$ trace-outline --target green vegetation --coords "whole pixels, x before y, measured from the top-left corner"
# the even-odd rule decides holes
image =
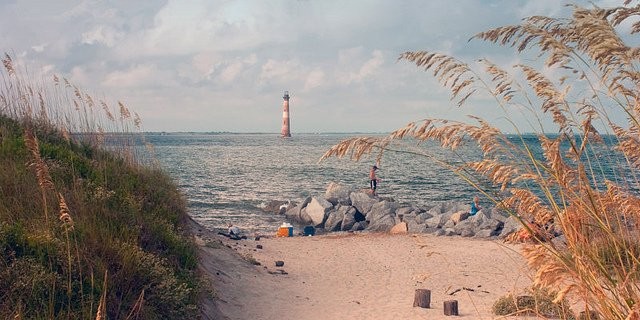
[[[525,19],[518,25],[501,27],[478,34],[473,38],[513,48],[520,54],[518,64],[496,63],[485,59],[469,64],[448,55],[425,51],[403,53],[399,58],[432,73],[443,86],[450,90],[452,100],[462,107],[476,100],[494,102],[504,113],[488,115],[517,133],[515,139],[501,131],[492,121],[471,115],[469,123],[429,118],[412,122],[384,137],[362,137],[346,140],[328,150],[323,158],[348,156],[355,160],[372,153],[382,160],[385,152],[403,152],[423,157],[454,171],[496,204],[521,222],[523,228],[508,240],[525,241],[524,256],[535,273],[534,286],[552,291],[556,301],[568,300],[585,308],[584,319],[596,314],[603,319],[640,319],[640,176],[640,56],[636,37],[640,29],[640,8],[625,1],[623,6],[603,9],[572,6],[573,14],[566,18],[536,16]],[[424,141],[437,141],[443,148],[456,149],[471,142],[482,152],[482,159],[460,158],[453,159],[439,158],[420,146]],[[549,228],[562,235],[552,241]],[[524,123],[515,121],[514,116],[528,120]],[[530,139],[526,132],[534,132],[536,139]],[[412,144],[403,144],[403,139],[411,140]]]
[[[514,315],[534,315],[546,318],[554,318],[575,319],[565,299],[560,303],[553,303],[554,296],[544,289],[532,289],[518,296],[509,294],[498,299],[494,304],[492,309],[494,314],[503,316]]]
[[[128,129],[139,128],[139,118],[131,116],[127,108],[119,102],[121,118],[115,119],[106,103],[101,103],[105,118],[100,118],[92,98],[64,80],[64,89],[56,76],[52,87],[39,86],[17,74],[10,56],[3,60],[5,70],[0,75],[0,173],[0,319],[171,319],[197,317],[196,297],[199,283],[196,273],[197,253],[191,236],[184,226],[187,217],[185,201],[172,181],[162,171],[143,165],[131,142],[140,137]],[[60,90],[70,90],[70,96]]]

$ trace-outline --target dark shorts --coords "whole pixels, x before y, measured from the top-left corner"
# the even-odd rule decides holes
[[[377,184],[377,180],[370,180],[370,186],[371,190],[376,190]]]

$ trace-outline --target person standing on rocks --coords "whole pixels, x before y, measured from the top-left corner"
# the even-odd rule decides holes
[[[376,170],[379,168],[375,165],[373,166],[372,166],[369,173],[370,185],[370,190],[371,194],[375,196],[376,194],[377,183],[378,183],[380,179],[378,179],[376,175]]]

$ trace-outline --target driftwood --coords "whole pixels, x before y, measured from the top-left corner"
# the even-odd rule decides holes
[[[413,306],[416,307],[416,306],[424,308],[430,308],[431,292],[430,290],[426,289],[416,289],[415,292],[414,301]]]

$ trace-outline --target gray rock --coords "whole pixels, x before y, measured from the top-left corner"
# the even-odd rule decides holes
[[[396,210],[396,215],[398,216],[403,215],[401,216],[407,217],[411,215],[411,214],[415,212],[415,208],[411,207],[401,207]]]
[[[311,201],[306,207],[306,212],[309,216],[314,226],[319,227],[323,225],[327,217],[328,213],[334,206],[328,201],[320,197],[312,197]]]
[[[488,229],[483,229],[485,230],[480,230],[476,232],[474,237],[479,238],[489,238],[495,235],[493,233],[492,231]]]
[[[446,229],[449,228],[455,228],[453,227],[457,224],[453,221],[455,220],[450,219],[446,221],[442,227]]]
[[[302,209],[300,213],[300,218],[301,224],[307,225],[312,224],[313,224],[313,222],[311,218],[307,213],[307,209],[306,207]]]
[[[343,220],[341,224],[341,229],[342,231],[346,231],[351,230],[351,229],[356,222],[355,216],[356,212],[356,208],[349,206],[350,207],[345,206],[341,206],[338,210],[344,210],[343,216]]]
[[[297,205],[290,209],[285,212],[285,215],[288,220],[300,223],[302,222],[301,219],[300,214],[303,207],[301,206],[303,205]]]
[[[418,222],[414,220],[409,220],[411,221],[407,221],[408,231],[410,233],[425,233],[427,229],[425,224],[421,223],[418,223]]]
[[[444,229],[444,235],[447,236],[452,236],[457,235],[457,232],[452,228],[446,228],[448,229]]]
[[[378,202],[378,200],[372,197],[368,194],[364,192],[353,192],[350,194],[350,198],[352,206],[356,208],[359,212],[365,215],[369,212],[374,204]]]
[[[511,216],[507,218],[499,235],[501,238],[505,237],[514,232],[518,231],[522,226],[522,225],[518,220],[518,219],[512,216]]]
[[[305,217],[302,216],[302,211],[308,204],[311,200],[312,199],[311,197],[307,197],[303,202],[289,209],[285,212],[285,216],[286,216],[288,220],[296,222],[301,224],[305,224],[309,222],[308,218],[305,222]]]
[[[350,195],[353,191],[353,189],[338,183],[331,182],[327,188],[325,195],[325,199],[330,202],[334,205],[340,204],[345,205],[351,205]]]
[[[446,234],[445,230],[441,229],[435,229],[435,231],[430,233],[437,236],[444,236]]]
[[[444,224],[446,221],[443,217],[443,216],[444,215],[440,214],[436,216],[434,216],[425,220],[425,224],[427,227],[436,228],[441,228]]]
[[[466,219],[470,216],[469,212],[467,211],[458,211],[454,213],[453,213],[449,221],[451,221],[455,224],[457,224]]]
[[[475,235],[475,231],[472,229],[468,227],[460,229],[458,234],[463,237],[472,237]]]
[[[385,200],[373,204],[370,211],[365,216],[366,220],[370,222],[370,223],[374,223],[378,220],[382,219],[386,219],[386,216],[391,216],[393,219],[395,216],[395,212],[398,206],[398,204],[394,202],[389,202]]]
[[[344,219],[344,214],[346,210],[345,210],[341,208],[345,208],[341,206],[336,210],[331,210],[328,214],[327,218],[324,224],[324,228],[328,231],[340,231],[341,229],[342,222]]]
[[[426,212],[422,212],[422,213],[417,214],[414,220],[418,223],[420,224],[424,224],[426,220],[433,217],[433,216]]]
[[[493,234],[491,235],[497,235],[497,231],[502,229],[504,224],[504,223],[498,220],[492,219],[487,219],[479,226],[478,227],[479,230],[490,230]]]
[[[375,220],[370,222],[366,229],[370,231],[381,232],[386,232],[390,230],[396,225],[396,221],[395,219],[392,215],[388,214],[383,216],[382,216]]]
[[[351,231],[358,231],[365,230],[367,226],[367,223],[364,221],[358,221],[360,222],[356,222],[351,229]]]

